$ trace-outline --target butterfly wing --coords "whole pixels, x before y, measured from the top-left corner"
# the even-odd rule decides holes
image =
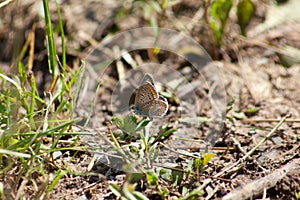
[[[159,98],[152,101],[149,111],[148,117],[149,116],[150,118],[157,117],[163,117],[166,113],[168,109],[168,102],[164,97],[160,96],[159,97]]]
[[[140,95],[143,94],[145,94],[145,90],[146,92],[148,87],[149,88],[152,89],[149,91],[152,91],[154,89],[156,91],[154,84],[154,82],[152,76],[150,74],[146,73],[141,81],[139,85],[139,89],[138,87],[132,94],[129,101],[129,106],[132,107],[133,107],[137,104],[139,104],[139,107],[142,103],[140,102],[147,101],[145,102],[153,100],[150,98],[143,100]],[[153,94],[156,95],[152,98],[157,98],[158,94],[157,95]],[[151,87],[152,84],[153,87]],[[148,86],[143,86],[146,85]],[[149,85],[150,84],[150,87]],[[138,98],[139,97],[141,98]]]
[[[157,99],[159,95],[158,94],[156,89],[154,83],[152,76],[150,74],[146,73],[143,78],[138,89],[136,89],[130,98],[129,103],[130,106],[134,105],[137,106],[141,106],[145,103],[151,101],[153,100],[151,99]],[[150,95],[149,93],[150,91]]]
[[[154,87],[154,81],[152,75],[151,75],[147,73],[146,73],[143,78],[140,84],[140,86],[145,84],[148,83],[152,84]]]
[[[166,99],[158,94],[157,90],[156,90],[152,76],[149,74],[145,74],[145,75],[142,80],[141,83],[140,87],[133,93],[130,99],[130,103],[131,107],[135,113],[139,115],[143,115],[147,116],[151,119],[154,117],[161,117],[165,115],[168,109],[168,103]]]
[[[153,100],[157,99],[159,96],[156,90],[154,84],[153,86],[150,82],[146,82],[146,83],[142,85],[135,91],[130,99],[130,102],[133,102],[132,106],[131,107],[135,113],[139,115],[143,115],[148,116],[149,110],[151,106]],[[134,97],[134,101],[133,100]]]

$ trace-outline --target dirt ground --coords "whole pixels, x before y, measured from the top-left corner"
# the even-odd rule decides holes
[[[218,71],[226,94],[226,103],[231,105],[232,109],[227,108],[223,129],[210,151],[216,155],[205,170],[200,182],[205,195],[200,199],[295,199],[300,198],[300,83],[300,18],[294,9],[298,5],[296,0],[289,0],[276,10],[269,1],[253,1],[256,7],[254,18],[247,27],[247,37],[241,37],[234,10],[230,14],[223,38],[223,44],[215,53],[208,36],[207,25],[204,20],[204,9],[202,1],[192,0],[183,0],[174,5],[171,10],[156,15],[160,27],[183,31],[202,45],[211,56]],[[108,35],[112,36],[129,29],[149,26],[149,20],[143,16],[142,10],[131,8],[133,1],[63,1],[60,5],[67,41],[67,65],[74,70],[79,70],[80,60],[86,58],[91,50]],[[45,25],[41,15],[41,1],[15,1],[0,9],[1,22],[0,29],[1,69],[6,73],[16,73],[11,63],[18,54],[34,24],[35,24],[35,53],[33,71],[36,76],[39,92],[45,91],[51,85],[47,64],[47,52],[44,45],[45,35]],[[63,166],[66,162],[75,174],[68,174],[61,178],[49,196],[53,199],[112,199],[116,198],[108,187],[111,183],[122,185],[126,178],[126,173],[112,169],[102,164],[95,165],[90,172],[86,172],[94,154],[81,152],[65,152],[61,158],[55,161],[57,166]],[[99,91],[97,118],[103,122],[102,130],[109,130],[105,122],[111,119],[113,112],[109,106],[112,98],[113,85],[119,81],[116,63],[112,63],[105,73],[106,84]],[[170,66],[172,70],[188,75],[190,82],[198,80],[197,75],[182,58],[167,52],[162,52],[158,57],[157,62]],[[169,99],[169,110],[165,119],[171,127],[176,125],[178,102]],[[196,95],[201,105],[200,116],[209,116],[209,106],[204,102],[203,91],[197,91]],[[151,194],[152,190],[139,184],[138,189],[150,199],[160,199],[159,195]],[[133,57],[152,61],[147,51],[137,51],[132,53]],[[56,6],[50,1],[51,19],[57,23]],[[208,126],[202,125],[196,129],[204,133],[195,139],[206,137]],[[93,141],[97,147],[101,138],[89,138],[81,137],[81,142]],[[29,199],[34,192],[33,186],[29,185],[25,188]],[[175,199],[179,197],[178,192],[173,188],[168,199]],[[199,147],[186,146],[185,150],[191,152],[199,152]],[[175,134],[166,140],[165,144],[171,145]],[[61,55],[60,40],[57,38],[58,55]],[[280,126],[276,127],[282,118],[286,119]],[[125,64],[125,70],[131,69],[130,64]],[[278,22],[274,23],[269,21],[276,18]],[[253,152],[250,151],[259,144],[258,148]],[[266,137],[274,128],[275,132]],[[196,23],[192,23],[192,19],[196,19]],[[197,22],[197,15],[201,16]],[[258,143],[265,139],[263,143]]]

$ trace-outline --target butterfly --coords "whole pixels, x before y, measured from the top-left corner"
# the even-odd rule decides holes
[[[151,120],[156,117],[162,117],[167,113],[168,109],[168,103],[167,99],[159,95],[155,87],[153,79],[151,75],[147,73],[144,76],[138,89],[136,89],[134,93],[131,96],[129,102],[130,109],[137,115],[148,116]]]

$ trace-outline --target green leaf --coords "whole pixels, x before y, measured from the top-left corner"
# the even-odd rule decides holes
[[[116,117],[112,117],[111,122],[111,123],[115,124],[118,128],[120,128],[124,126],[124,121],[122,117],[118,116]]]
[[[184,199],[197,199],[197,197],[202,196],[204,195],[204,191],[200,189],[194,189],[194,190],[186,195]]]
[[[196,158],[194,161],[194,165],[196,169],[200,169],[202,165],[202,160],[200,158]]]
[[[207,165],[210,160],[216,155],[212,153],[206,153],[202,155],[202,164],[203,166]]]
[[[129,171],[126,175],[128,182],[132,184],[137,183],[144,178],[144,174],[142,173],[129,173]]]
[[[188,163],[186,169],[187,173],[187,177],[189,177],[192,173],[193,171],[194,159],[191,159]]]
[[[174,95],[172,93],[168,92],[165,92],[163,91],[159,93],[164,97],[169,98],[174,98]]]
[[[148,198],[142,194],[143,193],[136,191],[134,191],[132,192],[135,198],[139,200],[148,200]]]
[[[142,129],[146,126],[147,126],[150,121],[149,119],[145,119],[140,122],[138,122],[140,123],[136,126],[135,131],[138,131]]]
[[[242,34],[243,35],[245,36],[246,34],[245,29],[247,25],[251,19],[254,14],[255,8],[253,2],[250,0],[240,0],[237,6],[237,13],[238,23],[240,27]]]
[[[119,186],[114,184],[110,184],[109,187],[109,188],[112,192],[112,193],[118,197],[121,197],[121,193],[120,188]]]
[[[168,1],[166,0],[162,0],[161,7],[162,9],[166,9],[168,4]]]
[[[18,152],[12,151],[5,149],[0,149],[0,154],[5,154],[7,155],[19,157],[30,158],[31,156],[32,155]]]
[[[244,112],[240,112],[234,111],[233,114],[232,114],[235,119],[237,119],[241,120],[247,118]]]
[[[146,174],[146,176],[149,186],[156,186],[158,183],[158,175],[155,173],[151,171],[148,171]]]
[[[124,126],[122,127],[123,131],[127,132],[128,133],[133,134],[137,131],[135,131],[137,124],[136,125],[137,121],[136,117],[132,116],[126,116],[124,119]]]
[[[183,186],[182,188],[182,192],[180,193],[184,196],[187,195],[189,190],[188,190],[187,186]]]
[[[211,5],[210,10],[210,25],[214,33],[217,43],[218,46],[222,45],[221,44],[223,32],[231,9],[233,4],[233,0],[214,0]]]
[[[233,108],[233,106],[235,102],[236,97],[232,97],[227,104],[227,112],[231,111]]]
[[[62,66],[63,74],[66,75],[66,49],[65,38],[63,26],[63,22],[61,16],[61,14],[58,2],[57,1],[57,0],[55,1],[56,5],[57,13],[58,16],[59,28],[61,35],[61,39],[62,47],[61,45],[62,51]]]
[[[151,161],[154,162],[156,162],[154,161],[158,158],[160,151],[161,150],[157,147],[158,143],[156,143],[150,147],[149,152],[149,156]]]
[[[281,47],[282,49],[286,54],[287,55],[283,54],[277,53],[276,54],[279,58],[282,65],[287,68],[293,65],[295,65],[300,64],[300,49],[287,45],[283,46],[285,47]]]
[[[155,142],[163,140],[167,138],[173,133],[177,130],[176,129],[168,126],[163,127],[159,132],[158,135],[155,139],[153,143],[155,143]]]
[[[127,199],[131,199],[133,200],[137,199],[133,196],[134,189],[135,191],[135,186],[127,182],[125,182],[122,188],[122,193],[124,194]]]
[[[160,177],[165,180],[168,181],[170,181],[171,183],[172,179],[172,170],[168,169],[166,169],[162,168],[159,172]]]
[[[150,1],[149,4],[157,13],[161,13],[162,11],[162,10],[159,3],[155,1]]]
[[[259,108],[255,107],[250,107],[252,108],[248,108],[245,112],[246,115],[248,116],[252,116],[258,112],[259,110]]]
[[[57,184],[61,178],[67,174],[67,172],[63,170],[59,169],[56,173],[57,173],[57,176],[56,177],[48,188],[47,190],[47,194],[49,194]]]
[[[163,191],[161,192],[160,193],[160,194],[162,198],[162,199],[166,199],[167,195],[168,197],[170,192],[169,191],[166,187],[165,187]]]
[[[117,127],[126,133],[130,134],[132,135],[136,133],[137,122],[137,118],[134,116],[127,116],[124,118],[117,116],[118,117],[114,117],[111,119],[111,123],[115,124]]]
[[[50,11],[48,3],[48,0],[43,0],[43,5],[45,17],[46,27],[47,45],[48,54],[49,56],[48,58],[49,70],[52,75],[52,80],[54,80],[56,75],[60,73],[57,71],[56,70],[56,63],[57,65],[56,58],[56,48],[55,44],[54,37],[51,20],[50,15]]]

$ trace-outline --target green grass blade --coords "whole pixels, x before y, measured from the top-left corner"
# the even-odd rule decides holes
[[[36,129],[35,123],[34,120],[34,108],[36,96],[36,83],[33,73],[30,77],[31,87],[31,101],[30,110],[28,114],[29,114],[29,120],[31,128]]]
[[[51,22],[50,13],[48,2],[48,0],[43,0],[43,4],[45,17],[46,29],[47,40],[49,57],[48,60],[49,66],[49,70],[52,75],[52,80],[56,79],[55,78],[55,75],[58,74],[55,70],[56,68],[56,49],[54,39],[52,26]]]
[[[66,173],[64,170],[58,170],[57,173],[58,173],[56,177],[48,188],[46,193],[46,197],[49,193],[50,192],[51,192],[55,186],[59,181]]]
[[[4,149],[0,149],[0,154],[4,154],[18,157],[30,158],[31,156],[32,155],[28,154],[17,152]]]
[[[60,33],[61,33],[62,50],[62,65],[63,75],[66,76],[66,49],[64,33],[63,25],[61,15],[59,6],[57,2],[57,0],[55,1],[56,3],[57,13],[58,17]]]

